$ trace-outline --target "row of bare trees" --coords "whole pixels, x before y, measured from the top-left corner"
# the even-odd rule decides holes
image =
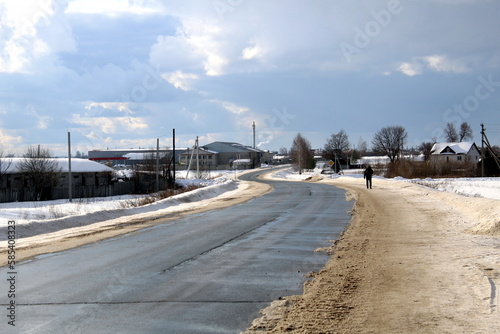
[[[446,128],[445,126],[444,132],[445,140],[448,142],[461,142],[465,140],[472,139],[473,137],[473,133],[472,129],[468,123],[464,122],[460,125],[460,129],[458,131],[453,123],[447,123]]]
[[[372,140],[372,152],[378,155],[386,156],[393,162],[398,161],[408,140],[408,134],[406,130],[403,126],[389,126],[383,128],[376,132]],[[351,158],[356,159],[368,150],[366,142],[360,139],[357,149],[351,149],[349,139],[347,133],[341,129],[338,133],[334,133],[328,138],[323,150],[323,157],[330,160],[339,159],[346,161],[347,155],[350,154]],[[310,152],[311,147],[308,141],[299,133],[294,140],[291,151],[292,161],[303,169],[310,165],[311,156],[307,156],[298,152],[305,152],[307,147]],[[460,142],[474,138],[472,128],[467,122],[463,122],[458,131],[453,123],[447,123],[443,131],[444,138],[448,142]],[[424,155],[426,161],[430,156],[432,147],[436,142],[436,138],[431,142],[423,142],[418,148]]]
[[[372,141],[372,149],[374,153],[382,155],[388,156],[391,162],[398,160],[408,139],[408,134],[405,128],[401,126],[390,126],[383,128],[376,133]],[[314,168],[314,156],[309,141],[299,133],[294,139],[290,153],[292,161],[299,171],[305,169]],[[346,131],[342,130],[328,138],[323,151],[323,157],[330,160],[344,159],[350,150],[349,138]],[[366,143],[361,141],[361,145],[366,151]]]

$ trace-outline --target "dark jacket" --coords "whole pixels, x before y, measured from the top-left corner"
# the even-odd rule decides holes
[[[364,172],[364,178],[369,179],[371,179],[373,174],[373,171],[371,167],[369,166]]]

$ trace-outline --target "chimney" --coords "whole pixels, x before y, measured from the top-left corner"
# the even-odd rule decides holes
[[[253,147],[255,150],[256,146],[256,140],[255,142],[256,138],[255,125],[255,121],[254,121],[252,126],[253,128]]]

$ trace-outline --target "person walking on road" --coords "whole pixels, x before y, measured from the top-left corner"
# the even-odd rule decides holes
[[[373,171],[370,165],[368,165],[364,172],[364,179],[366,179],[366,183],[367,189],[372,189],[372,179]]]

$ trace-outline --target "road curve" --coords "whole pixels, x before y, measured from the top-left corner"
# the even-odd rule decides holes
[[[348,212],[353,204],[345,201],[344,191],[328,185],[314,183],[259,180],[270,184],[275,188],[272,192],[243,204],[223,209],[185,217],[126,235],[67,251],[37,258],[17,266],[16,307],[16,328],[11,328],[4,319],[0,325],[1,333],[122,333],[238,333],[246,328],[262,308],[281,296],[301,293],[305,274],[319,269],[327,262],[327,255],[313,250],[326,246],[342,232],[350,219]],[[7,291],[8,268],[2,268],[0,272],[1,282],[0,291]],[[242,179],[255,181],[262,170],[244,175]],[[0,302],[4,310],[8,303],[6,293],[2,293]]]

